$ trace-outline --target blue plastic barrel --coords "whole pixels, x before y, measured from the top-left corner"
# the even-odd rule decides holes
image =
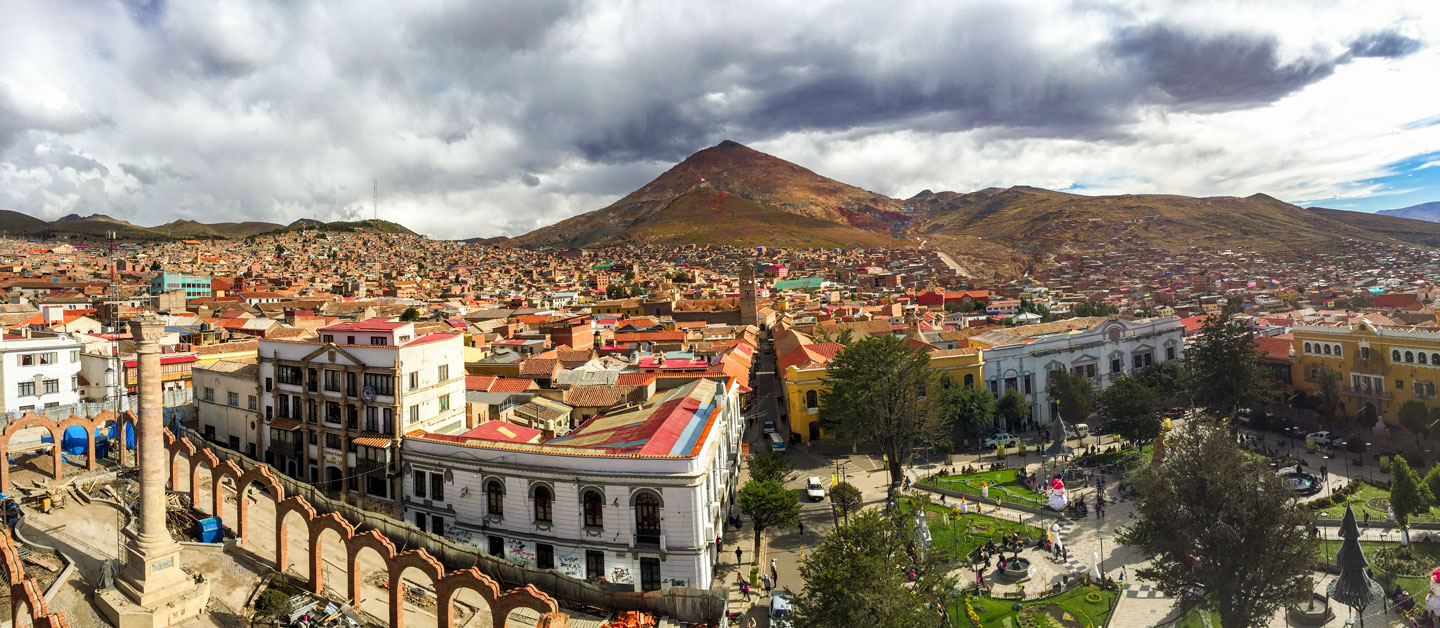
[[[223,541],[223,533],[221,519],[216,517],[212,517],[197,521],[197,537],[200,542],[207,543],[219,543]]]

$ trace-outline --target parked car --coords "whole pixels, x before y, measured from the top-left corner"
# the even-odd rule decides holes
[[[769,624],[771,628],[788,628],[792,626],[791,617],[793,606],[793,595],[787,590],[778,588],[771,591],[769,614],[770,618]]]
[[[1000,432],[993,435],[984,441],[984,447],[988,449],[993,449],[1000,445],[1004,445],[1007,447],[1014,447],[1020,440],[1016,437],[1004,432]]]
[[[770,420],[766,420],[763,425],[763,432],[767,434],[776,433],[776,427],[774,421]]]
[[[1331,434],[1329,431],[1320,431],[1307,434],[1306,438],[1314,441],[1317,445],[1329,447],[1333,442]]]
[[[807,498],[811,501],[823,501],[825,498],[825,490],[819,477],[812,476],[807,479],[806,492]]]

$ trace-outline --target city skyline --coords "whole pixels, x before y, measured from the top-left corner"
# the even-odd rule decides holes
[[[1302,205],[1373,211],[1440,199],[1440,118],[1433,114],[1440,10],[1401,3],[1274,4],[1265,6],[1071,3],[1047,8],[970,2],[876,8],[860,5],[704,6],[495,3],[463,8],[436,6],[115,3],[24,4],[0,31],[0,207],[49,218],[100,213],[148,226],[179,218],[213,221],[371,218],[372,182],[379,180],[379,216],[440,238],[514,235],[607,205],[695,151],[729,138],[844,182],[903,199],[924,189],[966,191],[995,186],[1029,185],[1086,194],[1149,193],[1243,196],[1259,192]]]

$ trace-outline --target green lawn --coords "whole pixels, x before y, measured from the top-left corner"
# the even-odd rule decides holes
[[[1390,574],[1377,567],[1372,556],[1373,552],[1382,548],[1393,548],[1398,547],[1399,530],[1391,533],[1396,542],[1372,542],[1362,541],[1360,545],[1367,558],[1371,561],[1371,568],[1377,580],[1391,588],[1397,583],[1418,600],[1423,600],[1429,589],[1429,575],[1436,567],[1440,567],[1440,542],[1412,542],[1411,547],[1430,561],[1427,567],[1422,572],[1405,576],[1398,576]],[[1318,558],[1332,561],[1339,548],[1340,541],[1331,540],[1320,545],[1316,552]]]
[[[1207,611],[1201,608],[1197,607],[1186,612],[1177,625],[1177,628],[1205,628],[1205,624],[1203,620],[1203,616],[1208,613],[1210,620],[1210,624],[1211,628],[1221,628],[1220,615],[1214,611]]]
[[[1077,588],[1054,597],[1021,602],[1022,608],[1038,605],[1054,604],[1083,625],[1098,628],[1105,624],[1117,597],[1117,592],[1100,590],[1097,586]],[[982,628],[1019,628],[1019,611],[1013,610],[1014,601],[973,595],[968,598],[980,620]],[[954,603],[950,610],[952,617],[956,618],[957,625],[964,626],[969,623],[965,600],[961,600]],[[1099,594],[1099,601],[1091,602],[1085,598],[1092,593]]]
[[[1020,503],[1041,509],[1047,505],[1045,496],[1027,488],[1018,480],[1018,469],[1002,469],[998,470],[960,475],[951,475],[925,479],[923,482],[940,488],[958,491],[976,495],[982,495],[982,485],[989,485],[989,497],[1007,502]]]
[[[1347,501],[1354,508],[1357,522],[1364,523],[1364,514],[1368,513],[1371,521],[1388,521],[1388,509],[1383,506],[1378,507],[1372,506],[1371,501],[1377,499],[1384,499],[1388,503],[1389,491],[1368,483],[1363,483],[1361,488],[1345,500],[1317,512],[1321,518],[1339,519],[1343,518]],[[1435,522],[1440,521],[1440,508],[1433,508],[1427,513],[1412,516],[1410,521],[1418,521]]]
[[[927,524],[930,530],[933,548],[941,549],[949,562],[963,561],[972,550],[990,540],[998,541],[1004,535],[1018,530],[1023,537],[1038,538],[1045,534],[1040,528],[975,513],[963,514],[956,518],[952,510],[959,507],[952,502],[949,507],[934,503],[927,505]],[[911,498],[900,497],[897,501],[902,512],[911,513],[914,507]]]

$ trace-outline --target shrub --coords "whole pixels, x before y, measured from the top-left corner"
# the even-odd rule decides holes
[[[289,596],[282,592],[274,588],[268,588],[257,597],[254,607],[256,612],[261,615],[268,616],[275,616],[287,610],[289,602]]]

